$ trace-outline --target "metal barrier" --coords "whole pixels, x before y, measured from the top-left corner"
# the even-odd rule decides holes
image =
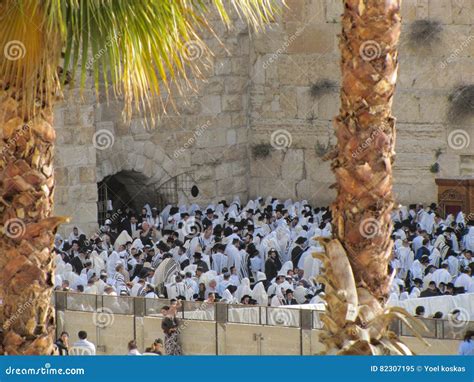
[[[178,318],[186,320],[196,320],[216,322],[301,328],[307,330],[322,329],[323,325],[320,316],[323,312],[309,309],[295,309],[284,307],[257,306],[187,301],[183,301],[182,306],[178,314]],[[108,312],[121,315],[132,315],[136,317],[162,317],[161,311],[163,307],[169,305],[170,301],[166,299],[155,299],[140,297],[95,295],[71,292],[55,291],[53,298],[54,303],[58,311]],[[421,334],[426,338],[436,339],[457,340],[462,339],[467,330],[474,330],[474,321],[455,322],[448,320],[426,318],[421,320],[428,329],[426,333]],[[405,336],[414,336],[410,329],[404,322],[397,320],[391,324],[390,329],[398,335]]]

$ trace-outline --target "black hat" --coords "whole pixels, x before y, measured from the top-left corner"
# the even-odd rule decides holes
[[[213,214],[214,212],[215,211],[211,208],[208,208],[206,211],[206,215],[209,214]]]
[[[198,215],[202,215],[202,211],[198,210],[196,210],[194,214],[196,215],[200,214]]]
[[[306,242],[306,238],[302,237],[298,237],[295,241],[296,244],[304,244]]]
[[[190,216],[189,213],[185,212],[183,213],[181,213],[180,216],[183,220],[185,217],[189,217]]]
[[[198,258],[198,259],[202,258],[202,254],[198,252],[196,252],[193,256],[194,258]]]

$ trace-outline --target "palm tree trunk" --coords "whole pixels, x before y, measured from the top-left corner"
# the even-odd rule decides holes
[[[395,143],[395,120],[390,112],[396,83],[398,64],[397,45],[401,27],[400,6],[401,0],[345,0],[340,40],[342,80],[340,113],[334,124],[338,141],[337,150],[332,155],[332,168],[336,175],[338,196],[332,206],[335,239],[323,242],[327,253],[323,256],[315,255],[323,260],[326,272],[320,279],[326,286],[327,312],[322,318],[326,328],[320,339],[326,346],[326,354],[410,354],[410,350],[397,339],[396,335],[387,329],[392,319],[401,319],[416,332],[423,328],[400,308],[383,308],[383,302],[389,290],[391,278],[388,269],[393,244],[391,238],[392,227],[391,212],[393,207],[392,184],[392,167]]]
[[[51,302],[51,295],[53,287],[55,262],[52,252],[53,241],[57,226],[67,219],[51,217],[54,184],[53,155],[55,137],[52,107],[39,108],[32,116],[25,117],[13,89],[0,92],[0,124],[2,133],[0,143],[0,229],[2,233],[0,237],[0,297],[3,302],[0,320],[2,325],[0,339],[0,354],[51,354],[54,330],[54,308]]]

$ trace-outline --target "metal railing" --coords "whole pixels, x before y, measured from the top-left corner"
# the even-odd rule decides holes
[[[285,307],[255,306],[220,303],[214,303],[187,301],[183,301],[177,317],[186,320],[192,320],[211,321],[221,323],[228,323],[258,325],[292,327],[308,330],[315,329],[321,329],[323,325],[320,316],[324,312],[310,309],[296,309]],[[161,310],[164,306],[169,305],[170,301],[166,299],[155,299],[140,297],[95,295],[70,292],[54,291],[54,303],[58,311],[106,312],[121,315],[131,315],[137,317],[162,317]],[[474,330],[474,321],[454,322],[449,320],[425,318],[421,320],[429,330],[422,334],[424,338],[455,340],[462,339],[467,330]],[[405,336],[414,336],[410,329],[404,322],[397,320],[392,323],[390,329],[398,335]]]

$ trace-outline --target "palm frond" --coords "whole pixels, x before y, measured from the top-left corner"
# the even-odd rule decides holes
[[[92,73],[97,94],[102,81],[108,98],[108,88],[112,88],[114,96],[124,99],[124,116],[129,120],[135,110],[147,113],[153,120],[157,113],[164,109],[164,105],[160,104],[163,93],[171,93],[171,83],[178,93],[191,85],[191,79],[202,77],[202,69],[211,53],[202,36],[204,30],[214,31],[208,20],[210,12],[215,11],[227,26],[231,25],[231,13],[235,12],[257,31],[272,20],[280,2],[276,0],[163,0],[145,1],[111,0],[5,0],[4,5],[13,13],[0,24],[0,47],[12,40],[23,42],[28,53],[23,60],[16,61],[0,61],[2,79],[21,91],[29,108],[32,104],[31,99],[37,97],[38,84],[42,84],[41,92],[49,102],[50,94],[55,94],[59,84],[64,84],[67,72],[71,72],[71,78],[80,78],[80,87],[84,87],[87,74]],[[63,68],[61,82],[57,79],[56,68],[60,63]],[[62,52],[64,61],[59,60]],[[33,29],[32,24],[40,28]],[[28,77],[33,83],[27,82]]]

